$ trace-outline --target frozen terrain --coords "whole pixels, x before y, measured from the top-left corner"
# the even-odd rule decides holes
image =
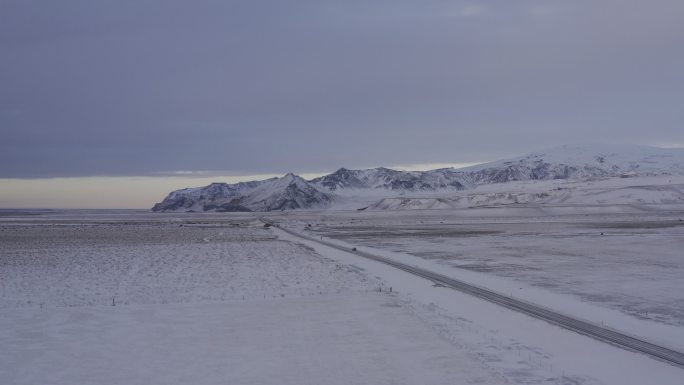
[[[432,262],[444,269],[468,270],[501,277],[556,293],[567,294],[587,302],[617,310],[635,317],[684,327],[684,258],[681,252],[684,246],[684,211],[673,210],[668,206],[658,206],[663,210],[647,205],[642,207],[634,206],[562,207],[530,207],[469,210],[429,210],[377,213],[359,212],[343,215],[299,216],[298,221],[312,220],[311,233],[346,241],[351,244],[413,255]],[[291,214],[287,218],[298,217]]]
[[[342,291],[369,290],[365,277],[356,272],[333,265],[306,249],[291,243],[278,241],[269,231],[237,221],[232,223],[59,223],[46,225],[18,224],[0,227],[3,251],[0,267],[0,308],[28,306],[85,306],[119,304],[175,303],[211,300],[229,300],[336,293]]]
[[[621,384],[665,383],[680,384],[682,368],[662,364],[643,355],[620,349],[516,312],[452,289],[442,287],[412,274],[349,252],[308,240],[302,240],[277,229],[284,239],[293,239],[311,246],[319,253],[342,262],[359,266],[369,273],[383,278],[385,285],[391,285],[403,300],[405,305],[414,308],[416,314],[434,327],[443,336],[482,360],[483,365],[498,373],[508,383],[541,384]],[[582,313],[583,308],[561,298],[554,306],[568,306],[565,311]],[[409,256],[386,252],[384,256],[405,263],[415,262]],[[664,327],[667,337],[681,338],[681,329]],[[503,287],[492,280],[484,279],[479,284],[493,284],[498,291]],[[623,317],[606,318],[609,325],[616,321],[624,321]],[[381,250],[359,247],[361,251],[376,253]],[[435,270],[433,265],[417,263],[420,267]],[[611,315],[599,308],[597,314],[601,316]],[[648,327],[644,322],[637,322],[641,328]],[[621,327],[629,325],[622,322],[615,322]],[[534,299],[550,298],[546,295]],[[447,271],[441,271],[448,275],[453,275]]]
[[[599,178],[588,180],[572,180],[558,179],[542,181],[519,181],[495,184],[480,185],[473,189],[443,194],[405,194],[400,197],[392,197],[376,200],[365,208],[369,210],[404,210],[427,209],[447,209],[519,205],[559,206],[632,205],[679,205],[684,208],[684,176],[676,175],[666,175],[662,176],[630,177]]]
[[[684,149],[662,148],[632,145],[589,144],[585,145],[568,145],[530,153],[520,157],[496,161],[459,169],[447,168],[424,171],[401,171],[381,167],[372,169],[354,170],[342,168],[332,173],[308,181],[292,174],[277,178],[233,184],[213,183],[204,187],[188,188],[171,192],[151,209],[158,212],[255,211],[273,211],[295,209],[345,208],[398,209],[428,209],[457,208],[518,203],[547,203],[570,202],[581,204],[606,203],[684,203]],[[631,178],[640,178],[632,181],[619,181]],[[518,182],[547,182],[536,184]],[[584,182],[575,185],[567,182]],[[669,178],[677,178],[674,184]]]
[[[47,309],[27,308],[2,313],[0,320],[1,331],[0,372],[4,384],[273,384],[450,384],[454,383],[491,384],[504,383],[465,351],[456,347],[433,331],[421,320],[391,297],[379,294],[347,294],[341,295],[317,296],[232,302],[198,302],[164,305],[58,308]]]
[[[65,384],[364,384],[397,384],[504,383],[501,377],[468,351],[459,348],[441,336],[395,296],[378,292],[381,282],[353,266],[343,264],[317,254],[307,247],[279,239],[252,217],[218,217],[150,219],[145,215],[129,218],[113,215],[49,215],[47,220],[39,213],[32,217],[5,215],[0,227],[0,377],[6,385]]]
[[[506,384],[680,384],[682,369],[583,336],[432,283],[384,265],[291,236],[275,228],[266,229],[254,213],[195,214],[157,214],[130,212],[0,212],[0,356],[0,378],[7,384],[109,384],[132,383],[159,384],[367,384]],[[414,258],[444,270],[453,269],[475,275],[468,277],[500,290],[525,281],[525,266],[537,264],[552,277],[572,264],[543,260],[541,251],[520,257],[521,276],[472,267],[476,264],[497,266],[474,241],[465,262],[422,252],[439,238],[472,241],[501,235],[499,248],[507,248],[506,238],[522,249],[533,235],[554,243],[575,226],[578,233],[603,231],[606,240],[612,230],[594,228],[597,220],[570,207],[520,208],[499,209],[336,212],[285,212],[276,216],[279,221],[302,231],[374,246],[396,258]],[[627,311],[623,317],[639,321],[631,324],[618,317],[615,325],[659,342],[668,336],[675,344],[684,341],[675,311],[668,317],[654,311],[640,318]],[[677,211],[647,212],[631,206],[627,209],[604,207],[600,217],[614,225],[639,215],[649,222],[648,232],[678,231]],[[673,274],[663,277],[664,284],[648,284],[645,276],[634,277],[624,285],[644,285],[644,304],[660,290],[670,310],[678,289],[676,257],[667,263]],[[620,292],[617,282],[630,274],[615,269],[620,263],[605,266],[585,259],[595,266],[593,290]],[[560,296],[559,305],[572,314],[583,309],[567,299],[575,297],[610,308],[611,304],[584,298],[559,283],[558,287],[531,283],[523,288]],[[617,270],[615,279],[598,279],[608,270]],[[677,246],[663,243],[663,251]]]

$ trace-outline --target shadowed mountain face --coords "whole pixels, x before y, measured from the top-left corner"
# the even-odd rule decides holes
[[[233,205],[229,204],[233,199],[241,197],[245,193],[253,190],[262,185],[272,181],[276,178],[266,180],[262,181],[241,182],[236,184],[218,183],[213,183],[204,187],[183,189],[171,192],[163,201],[154,205],[152,211],[206,211],[210,210],[215,211],[252,211],[245,207],[241,207],[237,204]]]
[[[219,212],[287,210],[309,208],[324,208],[331,204],[333,200],[332,194],[321,191],[311,183],[294,174],[288,174],[280,178],[273,178],[263,181],[245,182],[232,185],[223,183],[214,183],[204,187],[179,190],[172,192],[161,202],[156,204],[151,210],[155,211],[215,211]]]
[[[455,191],[473,188],[479,185],[517,181],[563,179],[584,180],[593,178],[638,175],[684,174],[684,150],[625,145],[586,145],[582,146],[564,146],[544,151],[531,153],[521,157],[493,162],[461,169],[449,168],[417,172],[398,171],[382,167],[373,169],[359,170],[340,169],[330,174],[307,181],[293,174],[261,181],[242,182],[237,184],[213,183],[204,187],[183,189],[172,192],[164,200],[153,207],[152,211],[265,211],[322,208],[328,207],[341,196],[352,194],[361,195],[365,192],[384,193],[389,197],[410,193],[443,192]]]
[[[462,189],[463,185],[457,180],[458,175],[450,171],[452,169],[445,169],[422,172],[413,172],[399,171],[381,167],[380,168],[361,170],[350,170],[342,168],[335,172],[319,178],[313,179],[311,182],[321,187],[331,191],[347,189],[375,189],[413,191],[434,191],[447,188]]]

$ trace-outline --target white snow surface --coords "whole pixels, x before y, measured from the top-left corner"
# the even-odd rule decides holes
[[[430,282],[384,264],[309,241],[282,233],[283,238],[309,245],[321,254],[362,268],[371,274],[383,277],[385,284],[393,287],[394,291],[407,298],[408,306],[418,307],[417,313],[436,326],[442,335],[485,360],[485,365],[496,371],[509,383],[542,384],[600,384],[641,385],[645,383],[670,384],[681,384],[682,369],[654,360],[643,355],[623,350],[550,324],[450,289],[433,286]],[[361,248],[376,253],[376,249]],[[393,253],[392,258],[401,257]]]
[[[70,215],[64,219],[6,218],[0,222],[0,383],[8,385],[61,384],[166,384],[408,384],[500,384],[506,381],[477,357],[444,338],[397,297],[377,291],[381,282],[357,268],[321,256],[308,247],[280,240],[253,217],[239,216],[178,218],[166,216],[129,218]]]
[[[276,178],[268,182],[263,184],[251,191],[247,192],[240,203],[256,211],[265,211],[283,208],[289,209],[294,208],[316,208],[328,206],[332,199],[329,195],[316,189],[304,179],[293,174],[288,174],[280,178]],[[286,200],[293,202],[289,206],[284,207],[282,202]]]
[[[340,266],[327,273],[328,263],[308,250],[276,239],[270,232],[257,228],[222,227],[187,224],[182,229],[176,222],[158,225],[140,224],[78,224],[49,226],[15,225],[0,228],[3,244],[2,267],[0,271],[0,308],[72,306],[107,306],[114,301],[118,304],[182,303],[209,300],[233,300],[247,298],[270,298],[328,293],[370,289],[364,284],[366,278],[353,270],[343,270]]]
[[[613,203],[680,203],[684,200],[681,180],[684,173],[684,149],[612,144],[588,144],[584,145],[568,145],[531,153],[520,157],[492,162],[459,169],[447,168],[425,171],[399,171],[381,167],[372,169],[356,170],[341,169],[322,177],[307,181],[293,174],[279,178],[235,184],[215,183],[205,187],[174,191],[152,209],[158,211],[190,211],[233,210],[272,211],[292,209],[317,209],[322,208],[341,209],[370,207],[374,209],[442,209],[525,203],[547,203],[572,202],[580,204]],[[540,183],[526,191],[518,191],[525,182]],[[668,186],[663,181],[671,178],[678,179],[677,185]],[[611,179],[629,179],[616,183]],[[565,183],[569,186],[550,188]],[[604,186],[599,185],[601,180],[607,181]],[[596,183],[595,189],[587,187]]]
[[[393,297],[375,293],[227,302],[205,302],[159,305],[144,305],[39,309],[26,308],[0,314],[0,375],[5,385],[65,384],[198,384],[292,384],[407,384],[503,384],[503,380],[492,374],[467,352],[454,346],[434,332]]]
[[[405,194],[399,197],[383,198],[368,206],[369,210],[397,210],[465,208],[491,206],[522,205],[542,205],[549,206],[566,205],[583,206],[629,204],[661,204],[684,205],[684,176],[678,175],[658,175],[660,176],[595,178],[590,180],[566,180],[562,179],[535,181],[520,181],[480,185],[473,189],[447,193]]]
[[[684,350],[684,260],[680,251],[684,246],[684,208],[668,212],[669,206],[614,206],[591,207],[521,207],[457,210],[425,210],[386,212],[341,212],[334,215],[293,213],[271,217],[290,226],[312,223],[312,227],[302,227],[309,234],[331,238],[347,247],[365,247],[373,253],[438,272],[473,284],[479,285],[597,323],[603,323],[678,350]]]
[[[585,169],[589,167],[604,171],[608,175],[618,173],[628,173],[633,172],[646,174],[650,173],[657,174],[667,173],[680,174],[684,173],[684,148],[666,148],[629,144],[586,143],[584,144],[570,144],[533,152],[516,158],[506,159],[458,169],[458,171],[479,171],[494,168],[501,168],[511,165],[523,165],[527,167],[531,167],[540,162],[561,165],[573,166],[579,169]]]
[[[579,335],[458,292],[381,264],[263,227],[256,214],[53,214],[0,217],[0,375],[3,384],[230,384],[502,384],[681,384],[683,369]],[[465,270],[435,260],[381,247],[372,249],[387,256],[426,267],[503,292],[517,288],[517,296],[596,321],[598,317],[608,325],[678,347],[682,328],[637,318],[530,284],[506,277]],[[357,225],[373,240],[372,227],[396,224],[435,227],[446,211],[426,210],[393,212],[284,212],[277,217],[303,231],[315,232],[322,225]],[[520,217],[531,216],[541,223],[555,223],[559,214],[572,223],[585,221],[576,207],[545,207],[552,215],[541,215],[538,207],[452,210],[451,225],[465,223],[485,226],[519,224]],[[606,211],[644,213],[638,207],[600,207]],[[525,228],[510,238],[525,238]],[[594,279],[599,280],[604,271],[598,268]]]

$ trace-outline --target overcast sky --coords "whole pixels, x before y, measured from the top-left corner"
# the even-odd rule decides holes
[[[84,177],[89,176],[157,176],[175,172],[217,170],[227,175],[310,173],[382,165],[469,162],[491,160],[563,143],[612,141],[681,146],[684,142],[684,6],[683,0],[509,0],[491,1],[403,0],[191,1],[1,0],[0,9],[0,178]]]

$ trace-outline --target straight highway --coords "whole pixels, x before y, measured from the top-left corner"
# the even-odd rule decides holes
[[[626,349],[646,354],[661,360],[684,368],[684,354],[603,326],[569,316],[541,306],[517,299],[434,272],[418,267],[409,265],[381,256],[347,247],[320,239],[283,227],[264,218],[259,218],[262,222],[274,226],[291,235],[382,263],[386,264],[409,273],[429,280],[437,284],[466,293],[505,307],[531,316],[579,333]]]

